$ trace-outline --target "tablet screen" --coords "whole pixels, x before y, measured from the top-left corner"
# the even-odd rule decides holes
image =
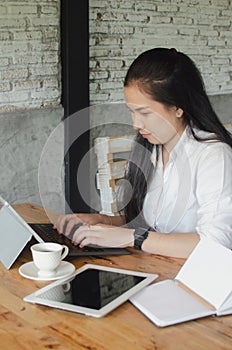
[[[104,266],[100,266],[92,264],[86,264],[76,270],[74,274],[62,280],[56,281],[38,290],[31,294],[24,297],[25,301],[44,305],[69,311],[81,313],[96,317],[102,317],[129,299],[133,295],[152,282],[159,276],[157,274],[153,274]]]
[[[40,293],[38,297],[43,299],[65,303],[92,309],[99,310],[145,279],[147,277],[141,276],[131,275],[123,273],[108,271],[93,269],[87,269],[74,276],[72,280],[63,284],[53,287],[46,291]]]

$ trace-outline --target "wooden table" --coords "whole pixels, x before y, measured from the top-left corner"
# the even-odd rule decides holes
[[[17,272],[20,265],[31,260],[29,245],[23,251],[10,270],[6,270],[0,262],[0,349],[5,350],[24,349],[30,350],[55,349],[59,350],[82,349],[96,350],[100,349],[139,350],[172,349],[179,350],[232,349],[232,316],[218,317],[209,317],[165,328],[158,328],[151,322],[128,301],[106,316],[99,319],[79,314],[27,303],[22,300],[24,296],[33,292],[37,289],[45,286],[48,282],[35,281],[24,278]],[[159,274],[159,280],[174,278],[184,262],[182,259],[167,258],[139,252],[126,256],[109,257],[92,259],[80,258],[73,262],[77,268],[88,262],[103,265],[149,272]],[[40,207],[29,203],[15,206],[16,210],[29,222],[49,222],[48,218]]]

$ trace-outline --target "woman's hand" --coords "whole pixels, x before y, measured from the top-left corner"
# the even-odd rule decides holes
[[[96,226],[88,225],[83,225],[78,228],[74,233],[72,240],[75,245],[80,245],[80,248],[91,244],[106,247],[133,247],[134,243],[134,230],[121,227],[105,225],[94,225]]]
[[[63,234],[67,236],[72,232],[73,227],[81,225],[94,225],[100,223],[101,223],[101,219],[102,219],[100,214],[68,214],[64,215],[60,215],[57,219],[54,224],[54,228],[57,229],[58,232]]]

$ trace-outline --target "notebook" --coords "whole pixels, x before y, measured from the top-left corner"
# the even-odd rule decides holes
[[[195,319],[212,315],[220,316],[225,315],[232,314],[232,251],[229,249],[208,238],[202,238],[185,263],[177,275],[174,280],[165,280],[149,286],[130,298],[131,302],[153,322],[159,327],[163,327]]]
[[[7,201],[0,197],[0,201],[4,204],[0,210],[0,237],[1,241],[0,250],[0,260],[8,270],[12,265],[28,242],[29,242],[33,236],[38,242],[52,241],[69,246],[70,251],[68,255],[69,257],[88,256],[102,256],[121,255],[130,254],[130,251],[124,248],[110,248],[89,246],[82,248],[73,245],[68,237],[61,235],[55,230],[53,229],[52,224],[27,224],[24,220],[13,208]]]

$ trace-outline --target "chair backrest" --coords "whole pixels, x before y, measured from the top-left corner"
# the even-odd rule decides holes
[[[132,147],[132,144],[135,134],[125,134],[127,135],[115,136],[99,137],[95,139],[94,150],[96,154],[97,160],[97,172],[96,177],[97,187],[100,193],[101,209],[100,213],[108,215],[118,215],[118,211],[116,197],[117,186],[117,182],[124,177],[126,163]]]
[[[232,123],[225,123],[224,125],[227,130],[232,134]]]
[[[132,147],[132,144],[135,134],[125,134],[127,135],[115,136],[99,137],[95,139],[94,148],[96,154],[97,160],[97,172],[96,177],[97,187],[99,191],[100,195],[101,209],[100,213],[108,215],[118,215],[118,211],[116,198],[117,186],[117,182],[124,177],[125,168],[127,161],[127,159]],[[225,123],[224,125],[228,131],[232,133],[232,123]]]

